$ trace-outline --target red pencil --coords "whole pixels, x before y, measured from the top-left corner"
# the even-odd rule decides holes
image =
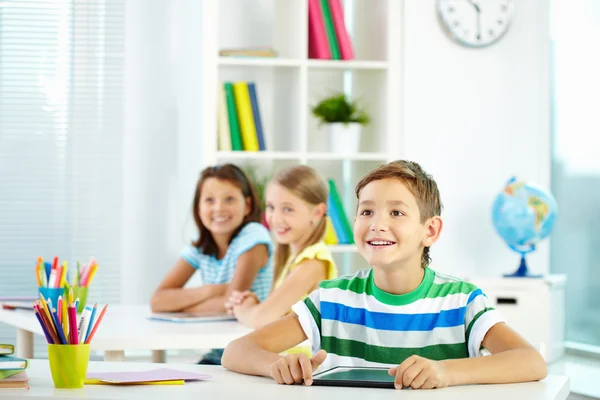
[[[97,319],[89,336],[85,342],[85,344],[89,344],[95,333],[107,309],[108,305],[105,305],[102,311]]]
[[[78,344],[77,321],[76,310],[74,306],[69,309],[70,316],[69,314],[71,325],[70,323],[71,344]]]

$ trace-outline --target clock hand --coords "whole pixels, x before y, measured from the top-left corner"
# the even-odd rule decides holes
[[[467,0],[475,9],[477,13],[477,39],[481,41],[481,10],[478,4],[473,0]]]

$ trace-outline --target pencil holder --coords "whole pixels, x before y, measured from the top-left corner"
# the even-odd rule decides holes
[[[87,302],[88,291],[88,287],[78,286],[73,286],[72,288],[73,290],[74,300],[79,299],[79,303],[77,309],[77,313],[82,313],[84,309]]]
[[[65,299],[65,292],[64,288],[57,288],[39,287],[39,294],[42,294],[47,303],[50,299],[52,303],[52,307],[57,308],[59,296],[63,296],[63,299]]]
[[[78,388],[82,388],[86,377],[90,353],[90,348],[89,344],[66,345],[62,345],[48,344],[48,356],[52,378],[56,388],[74,389]]]

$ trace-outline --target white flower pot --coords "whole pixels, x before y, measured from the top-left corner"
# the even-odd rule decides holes
[[[351,123],[347,124],[341,123],[329,123],[327,127],[329,135],[329,139],[330,149],[333,153],[349,155],[355,154],[359,152],[360,143],[361,125],[358,123]]]

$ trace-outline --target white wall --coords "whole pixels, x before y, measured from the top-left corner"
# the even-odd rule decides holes
[[[494,197],[512,173],[545,186],[549,185],[549,8],[548,1],[520,0],[517,4],[514,24],[504,39],[489,49],[472,50],[460,47],[444,35],[435,15],[435,0],[405,0],[402,19],[403,47],[403,102],[402,146],[398,155],[420,162],[438,180],[445,206],[445,227],[441,239],[432,249],[435,269],[459,275],[490,275],[512,272],[518,265],[518,256],[507,248],[491,226],[490,209]],[[161,278],[176,260],[179,251],[194,229],[190,213],[193,186],[202,165],[201,127],[203,78],[202,47],[216,44],[202,34],[208,29],[199,25],[203,4],[195,0],[130,0],[127,4],[125,111],[123,261],[122,302],[145,303]],[[530,266],[537,272],[548,271],[548,250],[546,242],[530,259]]]
[[[549,187],[550,180],[549,19],[549,1],[523,0],[516,2],[514,22],[503,39],[491,47],[477,50],[465,48],[451,41],[441,29],[436,17],[434,0],[406,0],[403,21],[403,111],[403,156],[421,163],[435,178],[439,184],[445,209],[442,215],[445,223],[443,233],[438,243],[432,247],[433,268],[459,275],[495,275],[511,272],[517,268],[520,257],[508,248],[495,232],[491,222],[491,203],[511,175]],[[536,272],[547,272],[549,268],[548,243],[543,243],[534,254],[528,256],[530,267]]]

